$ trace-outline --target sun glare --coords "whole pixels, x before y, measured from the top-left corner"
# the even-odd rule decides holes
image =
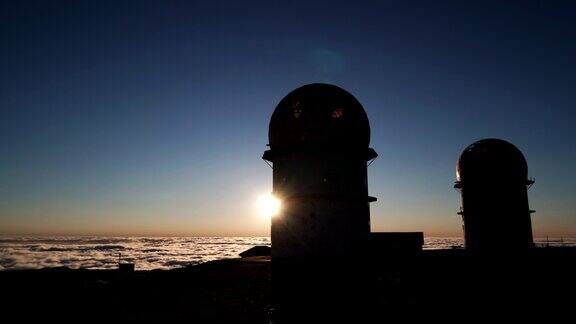
[[[281,201],[277,198],[270,194],[264,194],[258,198],[257,206],[258,206],[259,213],[262,217],[271,218],[277,215],[281,208]]]

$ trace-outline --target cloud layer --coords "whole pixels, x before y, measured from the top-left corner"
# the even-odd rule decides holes
[[[270,245],[270,239],[266,237],[255,237],[251,238],[241,237],[220,238],[216,237],[172,238],[132,238],[72,237],[29,237],[7,238],[0,238],[0,269],[21,269],[66,266],[72,268],[112,269],[117,267],[119,253],[123,261],[135,262],[137,270],[168,269],[205,262],[217,259],[238,257],[239,253],[255,245]]]
[[[270,237],[190,237],[186,238],[116,237],[105,238],[101,237],[0,237],[0,270],[11,269],[28,269],[63,266],[73,268],[106,269],[113,269],[117,267],[119,253],[124,261],[135,263],[138,270],[169,269],[192,265],[218,259],[238,257],[238,254],[256,245],[270,245]],[[424,249],[442,249],[462,246],[464,241],[460,238],[453,238],[427,237],[425,241]],[[549,245],[576,245],[576,239],[565,239],[561,240],[551,240]],[[546,244],[546,239],[539,239],[538,244],[542,245]]]

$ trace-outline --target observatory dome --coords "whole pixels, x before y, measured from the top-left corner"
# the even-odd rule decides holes
[[[528,175],[528,169],[526,159],[520,150],[512,144],[504,140],[492,138],[480,140],[470,145],[462,152],[457,163],[456,170],[457,181],[472,180],[488,180],[499,179],[503,180],[512,178],[526,180]]]
[[[368,148],[370,139],[370,128],[368,118],[362,106],[353,95],[341,88],[333,85],[317,83],[303,86],[296,89],[283,98],[277,106],[272,116],[269,127],[269,143],[272,148],[302,147],[313,146],[359,148]]]

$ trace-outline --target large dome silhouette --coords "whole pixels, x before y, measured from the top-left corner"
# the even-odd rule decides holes
[[[504,140],[492,138],[480,140],[468,146],[461,154],[457,163],[456,175],[458,181],[469,181],[501,179],[512,178],[522,178],[527,179],[528,169],[527,163],[525,158],[521,151],[514,145]]]
[[[316,83],[303,86],[296,89],[283,98],[277,106],[271,118],[269,130],[269,143],[272,148],[277,148],[314,146],[352,148],[368,148],[370,140],[370,128],[368,118],[362,106],[355,97],[345,90],[337,86],[326,84]]]

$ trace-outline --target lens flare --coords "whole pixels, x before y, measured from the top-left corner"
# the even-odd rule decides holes
[[[259,213],[262,217],[271,218],[275,216],[280,212],[281,208],[281,201],[277,198],[270,194],[264,194],[259,197],[257,203]]]

